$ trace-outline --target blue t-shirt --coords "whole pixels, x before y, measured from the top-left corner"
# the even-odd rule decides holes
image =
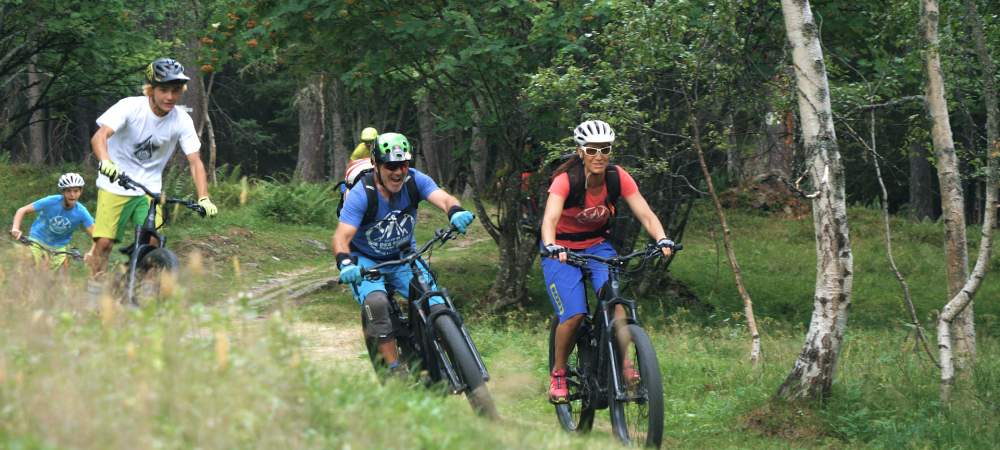
[[[32,205],[37,213],[37,217],[31,227],[29,237],[41,243],[53,247],[63,247],[70,242],[73,233],[80,225],[87,229],[94,224],[94,219],[84,205],[78,201],[72,209],[65,209],[62,195],[51,195],[35,201]]]
[[[410,203],[407,185],[404,183],[403,188],[388,200],[378,193],[378,209],[373,222],[363,226],[361,224],[368,204],[364,183],[358,182],[349,192],[340,216],[340,221],[359,228],[351,242],[352,250],[372,259],[379,260],[395,259],[399,257],[399,244],[408,241],[415,246],[414,230],[417,218],[415,212],[406,212]],[[411,168],[407,174],[415,180],[422,200],[426,198],[440,187],[428,176]]]

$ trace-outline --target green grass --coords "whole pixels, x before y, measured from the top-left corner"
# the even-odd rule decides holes
[[[347,331],[360,328],[357,304],[341,286],[302,298],[251,308],[234,294],[263,279],[309,266],[333,275],[331,250],[318,248],[310,239],[328,247],[331,227],[283,224],[263,218],[252,208],[229,204],[216,219],[203,220],[182,214],[165,231],[186,265],[175,297],[165,305],[136,311],[111,309],[103,315],[83,308],[84,267],[75,265],[69,281],[31,272],[13,245],[0,250],[0,448],[537,448],[613,448],[606,411],[598,412],[595,432],[588,438],[561,433],[547,400],[547,317],[551,310],[536,272],[529,306],[490,314],[480,301],[494,279],[496,260],[495,246],[481,227],[435,251],[430,261],[442,285],[451,291],[493,376],[489,385],[505,422],[496,425],[475,417],[463,399],[398,384],[378,385],[362,355],[347,365],[314,360],[294,327],[304,321]],[[937,370],[912,348],[896,281],[887,271],[877,211],[850,209],[855,265],[854,301],[832,397],[825,405],[783,407],[768,403],[799,352],[812,305],[815,268],[811,220],[783,220],[730,211],[731,225],[763,335],[764,365],[753,371],[747,360],[749,341],[741,316],[742,305],[735,291],[709,210],[698,210],[685,237],[685,249],[671,267],[672,274],[717,310],[707,317],[682,310],[665,315],[656,298],[642,299],[640,314],[658,352],[666,390],[666,448],[990,448],[1000,441],[1000,343],[998,339],[996,261],[978,297],[979,359],[970,380],[961,380],[948,409],[937,401]],[[944,302],[940,225],[894,220],[897,262],[907,275],[924,324]],[[12,215],[14,209],[51,191],[56,178],[34,168],[0,166],[0,213]],[[418,242],[447,222],[442,213],[423,207]],[[93,190],[84,199],[91,206]]]

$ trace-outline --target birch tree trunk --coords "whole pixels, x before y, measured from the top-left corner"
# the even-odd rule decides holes
[[[986,44],[983,24],[973,0],[966,0],[965,4],[982,72],[985,105],[987,112],[987,175],[982,230],[979,253],[971,276],[967,279],[959,292],[953,295],[940,314],[938,328],[938,341],[942,371],[941,376],[940,397],[942,401],[948,401],[955,378],[955,365],[953,361],[951,330],[959,331],[955,320],[966,310],[971,310],[973,298],[983,280],[991,257],[993,232],[996,222],[998,192],[997,161],[1000,156],[1000,112],[998,107],[997,92],[994,76],[996,69]],[[973,363],[975,346],[971,355]]]
[[[937,0],[922,0],[922,31],[926,46],[925,53],[925,69],[926,75],[925,96],[931,123],[932,142],[934,147],[941,195],[942,215],[945,227],[945,251],[949,298],[953,298],[961,292],[968,276],[968,260],[964,201],[957,157],[954,146],[947,105],[943,75],[940,62],[938,29],[939,11]],[[960,369],[975,356],[975,335],[973,317],[973,307],[971,303],[954,318],[953,326],[955,355]]]
[[[32,110],[28,127],[29,133],[29,162],[34,165],[44,164],[45,160],[45,130],[44,111],[37,106],[41,99],[41,85],[42,81],[35,62],[37,56],[33,56],[28,64],[27,71],[27,96],[28,98],[27,107]]]
[[[324,160],[324,148],[323,144],[325,116],[324,93],[324,74],[319,74],[310,78],[307,83],[299,92],[296,98],[299,120],[299,148],[295,174],[295,178],[309,182],[318,182],[322,181],[325,169]]]
[[[328,108],[331,115],[330,124],[331,128],[330,141],[330,170],[331,168],[330,180],[335,183],[340,181],[344,178],[351,148],[345,146],[345,132],[343,124],[343,87],[340,80],[335,77],[329,86],[329,101]]]
[[[829,89],[818,28],[807,0],[782,0],[782,9],[795,70],[801,126],[810,179],[815,190],[812,207],[813,211],[817,258],[817,274],[814,295],[814,310],[804,346],[791,371],[776,393],[776,397],[787,400],[816,400],[825,398],[830,394],[847,321],[852,292],[853,272],[853,259],[849,236],[845,197],[845,181],[834,128]]]
[[[213,72],[209,77],[209,81],[206,86],[204,79],[200,74],[196,74],[195,78],[197,81],[194,85],[199,86],[200,97],[200,106],[196,109],[201,111],[199,115],[202,124],[207,128],[208,138],[208,164],[206,168],[210,181],[213,185],[217,183],[217,148],[214,131],[214,128],[209,111],[210,99],[215,73]],[[202,133],[199,127],[199,135]]]

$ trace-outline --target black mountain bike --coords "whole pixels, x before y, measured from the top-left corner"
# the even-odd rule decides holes
[[[562,427],[568,431],[586,433],[592,429],[595,410],[609,408],[614,436],[627,445],[641,445],[656,447],[661,446],[664,420],[664,410],[662,378],[656,353],[648,336],[638,323],[635,300],[623,298],[621,294],[621,284],[629,263],[633,258],[642,258],[639,267],[651,258],[662,253],[653,243],[644,249],[627,255],[606,258],[595,255],[567,251],[567,262],[583,269],[585,281],[591,278],[586,264],[589,259],[604,264],[609,268],[609,279],[599,291],[596,310],[591,312],[588,293],[588,312],[577,331],[567,362],[567,384],[570,402],[555,405],[555,412]],[[549,367],[551,372],[555,356],[555,334],[559,318],[554,318],[551,323],[549,342]],[[627,380],[623,371],[626,359],[630,362],[638,374],[638,379]],[[616,320],[613,315],[617,304],[625,308],[625,317]],[[673,250],[678,251],[683,247],[678,243]],[[543,249],[542,256],[547,257],[548,253]]]
[[[159,194],[151,192],[148,188],[125,175],[119,175],[117,183],[127,189],[136,188],[141,190],[152,199],[150,204],[149,211],[143,224],[137,224],[134,235],[134,241],[118,250],[129,257],[125,272],[115,280],[115,293],[124,303],[138,307],[142,302],[160,297],[161,280],[167,276],[176,278],[180,266],[177,256],[166,247],[167,241],[166,237],[157,231],[156,223],[157,205],[179,204],[204,217],[206,213],[203,207],[190,200],[163,197]],[[154,246],[154,237],[158,245]]]
[[[44,246],[37,242],[31,240],[23,235],[16,241],[24,245],[36,247],[54,256],[59,255],[65,255],[70,258],[78,261],[83,260],[83,256],[77,248],[70,248],[66,250],[55,250]]]
[[[424,266],[436,285],[436,277],[421,256],[437,244],[443,244],[454,237],[457,229],[438,229],[433,237],[415,252],[407,242],[401,250],[401,259],[385,261],[362,270],[362,276],[368,279],[377,279],[381,274],[380,269],[392,266],[408,265],[413,275],[408,292],[408,307],[405,313],[398,303],[393,292],[389,291],[390,315],[395,333],[400,360],[404,362],[412,375],[419,374],[427,387],[443,381],[452,394],[464,393],[474,410],[480,415],[493,419],[499,419],[493,399],[485,383],[490,378],[486,367],[446,289],[434,290],[422,279],[420,265]],[[377,347],[377,339],[368,338],[366,333],[365,343],[374,368],[382,376],[386,376],[387,369]],[[434,295],[445,299],[443,304],[431,306],[429,302]],[[362,312],[362,327],[367,330],[367,318]]]

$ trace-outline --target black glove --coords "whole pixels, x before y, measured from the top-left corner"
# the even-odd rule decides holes
[[[552,243],[545,245],[544,249],[547,256],[557,258],[560,253],[564,253],[568,250],[566,248],[560,245]]]

